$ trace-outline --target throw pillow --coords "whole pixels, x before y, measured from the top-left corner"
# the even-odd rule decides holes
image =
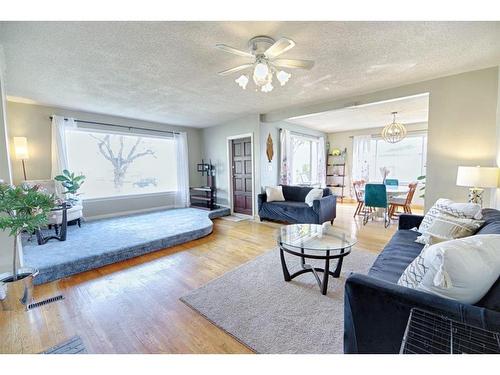
[[[416,239],[415,242],[426,244],[433,244],[439,242],[465,237],[472,235],[480,228],[484,221],[471,218],[467,218],[459,217],[439,212],[434,218],[431,224],[424,233]]]
[[[410,288],[416,288],[421,281],[428,269],[429,268],[425,266],[424,259],[425,252],[428,246],[427,244],[422,250],[418,257],[413,260],[408,266],[403,273],[397,283],[398,284]]]
[[[456,300],[460,302],[472,304],[476,303],[484,296],[497,280],[500,275],[500,235],[496,234],[479,235],[448,241],[425,247],[419,256],[405,270],[398,281],[398,285],[400,285],[438,295],[445,298]]]
[[[481,207],[479,204],[469,203],[457,203],[452,201],[452,200],[440,198],[436,202],[425,215],[418,229],[419,233],[425,234],[428,229],[432,224],[435,218],[439,213],[443,213],[461,218],[469,218],[480,219],[482,218],[481,211]]]
[[[278,201],[285,201],[282,190],[282,186],[269,186],[264,189],[266,190],[267,202]]]
[[[323,196],[323,189],[317,188],[313,188],[307,195],[305,198],[305,203],[308,204],[311,208],[313,205],[313,201],[321,199]]]

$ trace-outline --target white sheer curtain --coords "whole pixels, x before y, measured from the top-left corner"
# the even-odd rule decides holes
[[[318,171],[317,181],[319,182],[321,188],[326,186],[326,158],[325,139],[324,137],[320,137],[318,141],[318,167],[317,171]]]
[[[368,182],[370,173],[371,145],[371,135],[364,135],[362,136],[357,136],[353,137],[353,153],[352,176],[352,180],[354,181],[362,179]]]
[[[62,173],[63,169],[69,169],[66,141],[66,129],[73,129],[77,127],[73,118],[65,118],[61,116],[53,115],[52,117],[51,132],[51,178],[54,179],[54,177]],[[56,191],[58,195],[62,195],[63,187],[56,183]]]
[[[176,192],[175,200],[175,204],[174,204],[176,208],[188,207],[190,203],[189,200],[189,173],[188,156],[187,135],[184,131],[180,133],[174,133],[174,139],[176,151],[177,161],[177,182],[178,188]]]
[[[292,172],[293,168],[292,161],[292,150],[291,135],[289,130],[284,129],[280,129],[280,178],[279,183],[285,185],[292,185]]]

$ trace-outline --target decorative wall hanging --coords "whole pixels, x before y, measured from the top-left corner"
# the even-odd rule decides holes
[[[268,160],[268,162],[271,162],[273,158],[274,154],[273,147],[273,143],[272,138],[270,132],[267,139],[266,153]]]

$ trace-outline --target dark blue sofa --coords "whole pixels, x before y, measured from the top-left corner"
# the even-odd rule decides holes
[[[344,313],[344,353],[398,353],[411,309],[416,307],[440,314],[478,327],[500,332],[500,279],[495,283],[487,294],[475,305],[466,304],[397,285],[398,279],[411,261],[418,256],[424,246],[414,242],[419,233],[409,230],[420,225],[423,216],[405,214],[400,216],[398,230],[375,261],[367,275],[353,274],[347,278],[345,286]],[[500,234],[500,211],[492,209],[482,209],[485,223],[476,234]]]
[[[283,195],[286,201],[279,201],[267,202],[267,197],[265,193],[258,195],[258,213],[261,221],[265,219],[292,223],[321,224],[328,221],[332,223],[336,216],[336,198],[328,188],[323,189],[323,198],[313,201],[313,206],[311,207],[305,203],[305,198],[312,188],[306,187],[282,185]]]

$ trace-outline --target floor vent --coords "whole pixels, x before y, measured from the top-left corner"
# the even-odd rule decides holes
[[[64,299],[64,296],[62,295],[58,295],[54,297],[53,297],[28,305],[28,308],[29,310],[43,306],[47,304],[55,302]]]

